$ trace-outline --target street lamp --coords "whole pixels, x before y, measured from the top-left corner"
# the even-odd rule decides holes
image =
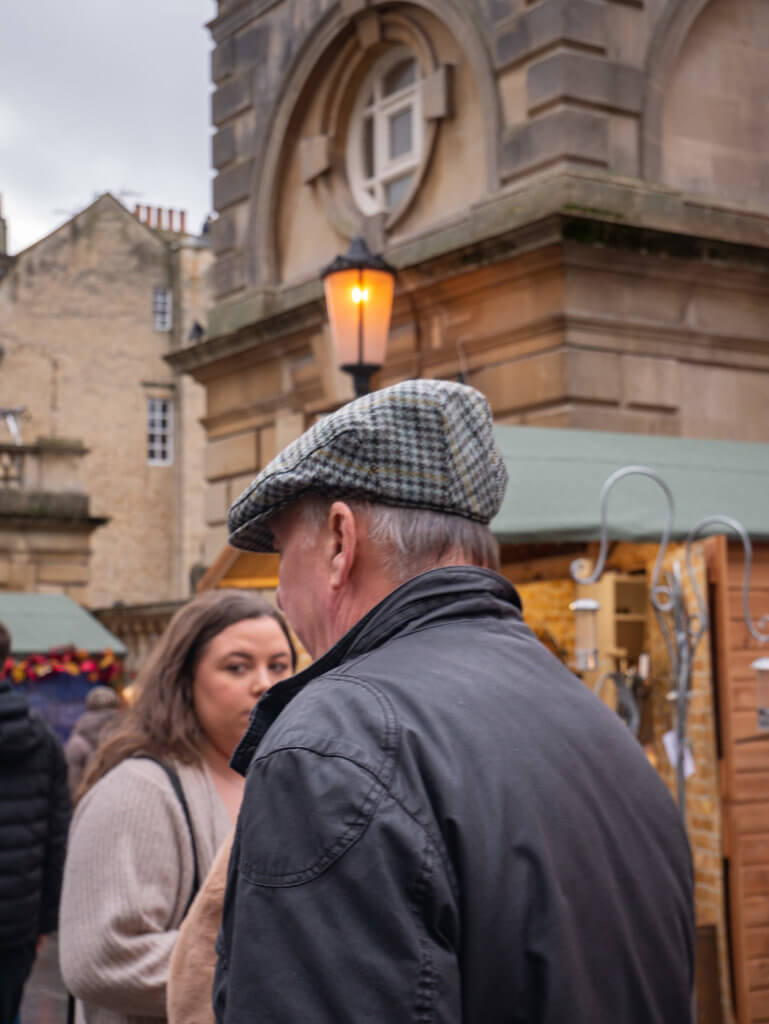
[[[393,299],[395,272],[381,257],[371,253],[363,238],[358,237],[353,240],[347,253],[336,258],[322,273],[331,334],[340,368],[352,376],[357,397],[366,394],[370,391],[370,378],[384,363]]]
[[[575,614],[575,667],[577,671],[595,671],[598,667],[598,638],[597,615],[600,606],[598,601],[588,598],[582,598],[571,603],[568,608]]]
[[[600,496],[600,545],[598,558],[593,574],[584,577],[580,575],[583,560],[577,559],[571,564],[571,575],[577,583],[593,584],[600,578],[606,563],[608,548],[607,510],[609,494],[616,483],[626,476],[639,475],[652,479],[664,492],[669,507],[651,580],[650,599],[668,651],[673,672],[674,688],[669,697],[676,705],[676,773],[679,810],[685,821],[685,754],[687,709],[690,692],[692,666],[700,640],[709,627],[708,612],[694,575],[691,559],[691,551],[694,541],[708,528],[717,525],[725,526],[739,535],[745,554],[743,585],[743,611],[746,624],[752,636],[761,644],[769,639],[769,634],[760,631],[769,616],[764,616],[755,627],[749,613],[749,592],[752,551],[751,539],[740,522],[727,516],[710,516],[699,521],[690,530],[685,543],[686,570],[696,603],[696,612],[690,613],[683,595],[683,579],[680,564],[675,562],[671,573],[666,572],[664,584],[660,582],[663,558],[671,535],[675,505],[671,490],[662,478],[650,467],[632,465],[616,470],[604,482]],[[757,686],[761,686],[762,672],[769,669],[769,659],[760,659],[752,665],[757,675]],[[763,694],[759,689],[759,727],[769,729],[769,700],[763,719],[760,711]],[[668,616],[672,617],[672,630],[668,622]]]

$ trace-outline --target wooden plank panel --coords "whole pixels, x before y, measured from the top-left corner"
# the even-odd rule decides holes
[[[751,991],[748,998],[748,1003],[750,1016],[749,1019],[753,1024],[769,1020],[769,989],[765,989],[760,991]]]
[[[769,585],[769,552],[766,545],[762,544],[754,549],[754,556],[751,571],[751,589],[756,588],[760,589]],[[729,589],[743,586],[744,562],[741,556],[734,558],[730,549],[730,553],[727,575]]]
[[[769,768],[768,770],[739,773],[733,775],[731,781],[731,799],[735,802],[757,802],[766,801],[769,790]],[[769,856],[766,862],[769,863]],[[769,747],[769,742],[765,745]]]
[[[758,958],[769,958],[769,927],[757,927],[747,929],[745,947],[746,955],[749,959]]]
[[[769,615],[769,585],[764,584],[761,588],[751,579],[750,596],[750,614],[755,624],[763,615]],[[731,622],[743,622],[743,615],[742,586],[729,590],[729,614]]]
[[[742,591],[744,560],[740,544],[727,544],[723,536],[706,541],[706,554],[711,591],[717,689],[717,711],[723,747],[722,759],[724,844],[730,866],[731,950],[735,995],[740,1024],[754,1024],[769,1020],[769,742],[735,743],[739,739],[757,735],[755,676],[750,663],[767,651],[751,637],[743,618]],[[751,589],[750,610],[754,623],[769,612],[769,543],[755,547]]]
[[[742,869],[743,879],[743,890],[746,895],[751,896],[756,896],[769,895],[769,865],[765,866],[753,866]]]
[[[762,926],[769,926],[769,895],[763,896],[744,897],[742,904],[742,911],[744,922],[747,927]]]
[[[735,773],[741,773],[755,771],[763,771],[769,769],[769,741],[758,741],[750,743],[745,743],[734,746],[732,759]]]
[[[740,836],[750,834],[764,833],[769,834],[769,804],[762,802],[755,803],[733,804],[731,809],[735,835]]]
[[[769,988],[769,958],[765,959],[755,960],[748,961],[748,975],[749,987],[752,989],[758,989]]]
[[[719,724],[723,750],[722,777],[726,783],[723,791],[730,794],[734,772],[734,740],[730,683],[730,631],[727,546],[724,536],[707,538],[705,551],[708,579],[713,584],[710,597],[713,635],[715,642],[713,669],[715,709]],[[729,913],[729,958],[731,963],[735,1003],[741,1024],[745,1024],[749,990],[746,966],[746,923],[742,899],[740,870],[730,871],[728,899]],[[739,865],[739,845],[744,834],[769,841],[769,828],[742,812],[747,805],[736,806],[725,800],[722,813],[723,847],[734,869]],[[754,956],[764,956],[763,936],[769,950],[769,928],[760,928],[756,933]],[[764,924],[759,910],[755,924],[759,926]],[[755,761],[750,756],[742,762],[747,766]]]
[[[746,866],[751,865],[760,865],[769,864],[769,835],[766,836],[758,835],[756,836],[746,836],[742,838],[740,845],[741,863]]]
[[[739,682],[755,682],[755,670],[751,668],[752,661],[767,654],[768,649],[765,644],[763,648],[756,644],[753,648],[735,648],[732,644],[730,651],[729,685]]]
[[[758,734],[758,723],[756,711],[734,711],[732,715],[732,738],[735,740],[750,736],[754,736]],[[769,746],[769,739],[764,743]]]
[[[735,711],[750,711],[756,714],[757,695],[755,678],[749,681],[739,680],[733,680],[730,687],[732,706]]]

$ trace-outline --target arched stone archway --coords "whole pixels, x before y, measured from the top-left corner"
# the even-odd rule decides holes
[[[681,49],[694,23],[711,0],[673,0],[666,7],[657,24],[648,48],[646,62],[646,94],[641,122],[641,164],[642,178],[653,181],[660,181],[662,164],[661,141],[661,129],[663,105],[666,87],[675,67]]]
[[[681,0],[672,4],[656,29],[647,60],[648,86],[642,125],[644,178],[722,201],[743,203],[756,208],[766,208],[769,189],[769,75],[769,28],[765,0]]]

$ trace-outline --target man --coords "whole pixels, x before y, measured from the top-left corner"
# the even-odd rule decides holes
[[[26,700],[4,679],[0,684],[0,1024],[12,1024],[21,1002],[22,991],[44,937],[56,929],[70,808],[65,760],[60,744],[40,718],[31,716]],[[0,665],[4,665],[11,648],[11,641],[7,629],[0,623]]]
[[[230,510],[231,543],[243,549],[281,553],[279,603],[315,659],[314,665],[265,694],[232,761],[247,781],[229,871],[213,1003],[219,1024],[250,1022],[503,1024],[681,1024],[689,1019],[693,969],[692,873],[687,842],[676,807],[627,728],[543,647],[524,624],[516,590],[496,572],[499,554],[487,525],[500,506],[507,479],[485,399],[474,388],[419,379],[363,397],[316,424],[265,468]]]

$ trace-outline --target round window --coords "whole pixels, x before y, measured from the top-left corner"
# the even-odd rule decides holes
[[[423,157],[424,139],[419,65],[412,53],[404,47],[389,52],[377,61],[365,79],[352,112],[347,142],[347,165],[349,182],[355,199],[361,210],[368,215],[391,211],[398,207],[409,194]]]

